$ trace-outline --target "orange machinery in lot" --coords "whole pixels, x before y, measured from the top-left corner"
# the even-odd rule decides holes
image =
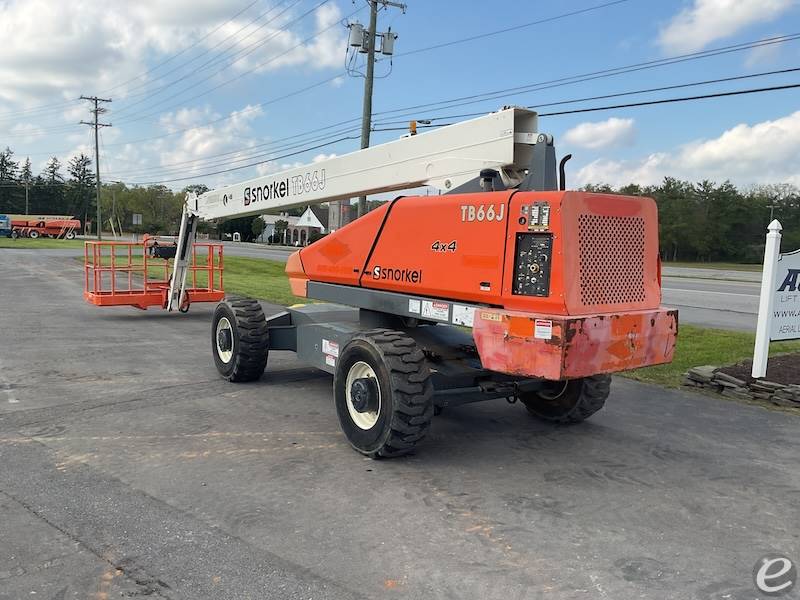
[[[294,295],[335,301],[336,286],[419,296],[419,310],[401,310],[401,316],[470,326],[483,367],[500,372],[558,380],[629,369],[671,361],[677,327],[677,311],[661,308],[657,210],[652,199],[564,191],[528,192],[509,190],[442,196],[433,201],[428,197],[403,197],[388,204],[291,256],[286,267]]]
[[[84,244],[84,297],[86,301],[99,306],[132,306],[144,310],[151,306],[166,307],[173,278],[173,270],[177,247],[174,240],[146,236],[141,242],[89,241]],[[182,312],[188,311],[190,304],[197,302],[219,302],[224,298],[223,275],[223,244],[205,243],[194,243],[191,247],[191,262],[187,274],[190,284],[185,289],[178,309]]]
[[[227,219],[426,185],[441,189],[443,195],[398,197],[290,256],[285,267],[295,295],[324,302],[293,306],[267,318],[256,299],[229,299],[217,305],[211,326],[213,357],[219,374],[232,381],[256,381],[263,374],[270,350],[293,351],[304,363],[333,374],[334,401],[341,428],[354,449],[373,458],[407,454],[425,437],[434,414],[454,405],[500,398],[522,403],[533,416],[562,423],[583,421],[602,408],[610,392],[610,373],[671,361],[678,331],[677,311],[662,307],[656,204],[648,198],[565,191],[564,159],[557,165],[552,137],[537,132],[537,114],[524,109],[506,108],[486,116],[206,192],[187,195],[169,293],[162,298],[168,311],[182,307],[181,282],[188,276],[189,248],[199,219]]]
[[[26,237],[34,239],[41,237],[49,237],[59,239],[75,239],[76,233],[81,227],[81,221],[74,219],[55,217],[37,217],[33,219],[22,218],[15,216],[11,220],[12,230],[12,237]]]

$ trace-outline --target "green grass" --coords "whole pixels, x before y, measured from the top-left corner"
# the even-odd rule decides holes
[[[226,293],[239,294],[261,299],[271,303],[283,305],[291,305],[297,303],[308,303],[307,299],[297,297],[291,294],[288,278],[285,273],[285,264],[281,262],[272,260],[240,257],[224,257],[224,286]]]
[[[688,325],[680,325],[677,346],[673,362],[669,364],[649,367],[623,373],[627,377],[646,382],[673,387],[681,385],[682,374],[692,367],[707,365],[721,366],[735,363],[752,357],[755,336],[751,333],[702,328]],[[775,354],[800,351],[800,341],[770,343],[770,354]]]
[[[706,269],[731,270],[739,271],[760,272],[763,266],[759,264],[745,264],[718,262],[672,262],[664,261],[661,266],[670,267]]]
[[[83,249],[84,245],[84,240],[62,240],[50,238],[43,238],[35,239],[25,238],[13,239],[5,237],[0,237],[0,249],[8,248],[27,249],[42,249],[65,248],[73,249],[78,248]]]

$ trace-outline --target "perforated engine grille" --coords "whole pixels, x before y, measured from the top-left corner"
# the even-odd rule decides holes
[[[583,214],[579,218],[580,295],[582,304],[586,306],[633,303],[645,301],[644,270],[645,248],[645,226],[644,219],[640,217],[625,217]]]

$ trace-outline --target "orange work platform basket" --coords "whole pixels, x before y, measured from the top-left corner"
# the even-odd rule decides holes
[[[86,301],[99,306],[113,306],[128,305],[144,310],[151,306],[166,308],[177,245],[174,239],[157,238],[146,236],[141,242],[97,241],[85,241],[84,260],[84,297]],[[224,298],[223,275],[223,245],[214,243],[194,243],[192,247],[191,262],[187,269],[185,293],[179,309],[186,313],[190,304],[196,302],[219,302]]]

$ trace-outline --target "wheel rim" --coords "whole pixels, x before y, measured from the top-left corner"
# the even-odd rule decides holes
[[[553,382],[557,384],[549,388],[545,387],[538,392],[539,397],[548,401],[555,401],[561,398],[566,393],[569,381],[565,381],[561,382]]]
[[[217,323],[215,334],[215,343],[218,357],[226,364],[230,362],[233,356],[233,329],[228,317],[222,317]],[[230,346],[228,349],[223,342],[226,335],[229,336]]]
[[[577,390],[570,388],[570,381],[553,381],[547,386],[537,392],[535,398],[531,401],[526,403],[526,406],[537,415],[547,418],[560,418],[568,414],[574,409],[578,402],[579,398]]]
[[[381,407],[381,397],[380,386],[378,382],[376,373],[370,365],[362,361],[358,361],[351,366],[348,372],[345,384],[346,404],[351,419],[356,426],[363,430],[369,430],[377,423]],[[377,395],[377,405],[374,410],[368,410],[361,413],[356,409],[352,392],[353,383],[357,380],[364,378],[374,379],[376,381]]]

